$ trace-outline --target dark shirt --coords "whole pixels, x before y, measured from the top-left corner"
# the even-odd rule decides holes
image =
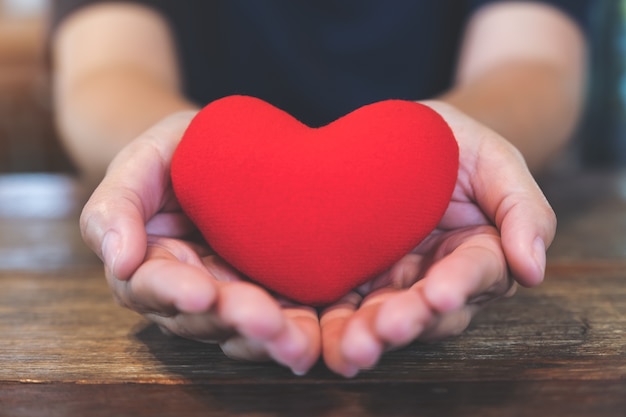
[[[365,104],[390,98],[417,100],[429,98],[441,93],[451,86],[458,51],[464,27],[472,13],[482,6],[494,0],[201,0],[126,0],[152,6],[163,14],[171,26],[179,52],[186,95],[200,106],[225,95],[244,94],[259,97],[289,112],[302,121],[312,126],[323,125]],[[541,2],[561,8],[583,27],[591,0],[545,0]],[[76,8],[108,0],[54,0],[53,5],[53,29]]]

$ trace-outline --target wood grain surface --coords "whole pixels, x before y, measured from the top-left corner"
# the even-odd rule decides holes
[[[0,275],[0,332],[3,336],[0,342],[0,381],[18,383],[85,383],[108,384],[117,383],[206,384],[227,383],[232,381],[295,382],[300,380],[339,381],[320,364],[307,378],[297,378],[274,363],[260,364],[233,361],[225,357],[217,347],[163,335],[158,329],[136,314],[118,307],[113,303],[101,272],[95,269],[88,270],[46,274],[18,273]],[[547,281],[540,288],[531,290],[522,289],[515,297],[497,302],[485,309],[463,335],[441,342],[429,344],[416,343],[400,351],[389,353],[375,369],[366,372],[358,379],[362,381],[399,382],[567,380],[581,378],[588,380],[619,380],[626,375],[626,278],[623,269],[610,268],[589,270],[557,268],[548,271]]]
[[[585,173],[556,178],[541,184],[560,217],[559,234],[550,251],[546,281],[536,289],[520,289],[514,297],[487,305],[463,335],[433,344],[417,343],[385,355],[377,367],[349,381],[334,375],[319,363],[308,376],[298,377],[276,364],[237,362],[226,358],[217,347],[165,335],[139,315],[115,305],[108,290],[99,260],[84,247],[76,224],[84,196],[74,180],[61,176],[0,176],[0,416],[401,416],[538,416],[626,416],[626,176],[622,173]]]

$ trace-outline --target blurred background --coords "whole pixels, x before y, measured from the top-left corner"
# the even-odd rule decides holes
[[[52,120],[51,96],[44,54],[44,45],[48,0],[0,0],[0,173],[13,172],[60,172],[71,171],[72,167],[56,137]]]
[[[585,165],[600,167],[621,166],[626,165],[626,0],[596,0],[590,18],[590,44],[591,48],[590,59],[590,75],[586,110],[580,126],[575,148],[578,159]]]
[[[52,118],[51,94],[44,53],[44,42],[46,30],[46,16],[49,0],[0,0],[0,173],[13,172],[68,172],[74,170],[55,134]],[[626,166],[626,0],[598,0],[590,18],[591,30],[589,39],[591,47],[589,89],[586,110],[576,137],[564,159],[568,165],[599,167]]]

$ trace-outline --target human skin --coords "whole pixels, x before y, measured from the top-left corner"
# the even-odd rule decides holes
[[[582,100],[584,44],[580,30],[560,12],[541,4],[509,2],[487,7],[477,13],[468,26],[454,87],[443,95],[425,103],[439,112],[453,129],[461,150],[459,177],[451,203],[440,225],[419,247],[399,261],[390,271],[322,312],[276,299],[238,274],[204,246],[185,240],[192,227],[179,210],[168,181],[170,155],[198,107],[182,96],[175,52],[167,26],[158,14],[138,5],[108,4],[88,7],[63,22],[53,41],[55,93],[59,126],[69,150],[88,183],[99,185],[82,213],[81,228],[86,242],[104,260],[107,279],[116,299],[123,305],[144,314],[168,332],[198,340],[219,343],[225,353],[234,358],[252,360],[273,359],[302,375],[322,356],[330,369],[344,376],[355,376],[360,370],[374,366],[384,352],[418,339],[436,339],[463,332],[476,311],[488,301],[514,293],[515,285],[534,286],[543,280],[546,247],[551,243],[556,225],[554,214],[532,178],[566,142],[576,122]],[[102,30],[115,21],[116,31]]]

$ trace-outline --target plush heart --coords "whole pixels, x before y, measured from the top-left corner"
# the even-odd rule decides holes
[[[183,210],[199,229],[210,246],[229,263],[250,278],[263,286],[298,302],[310,305],[323,305],[335,301],[356,287],[386,270],[416,246],[436,227],[447,207],[456,181],[458,168],[458,146],[447,123],[429,107],[408,101],[390,100],[367,105],[321,128],[310,128],[286,113],[259,99],[246,96],[230,96],[213,102],[200,111],[190,124],[175,153],[171,168],[173,187]]]

